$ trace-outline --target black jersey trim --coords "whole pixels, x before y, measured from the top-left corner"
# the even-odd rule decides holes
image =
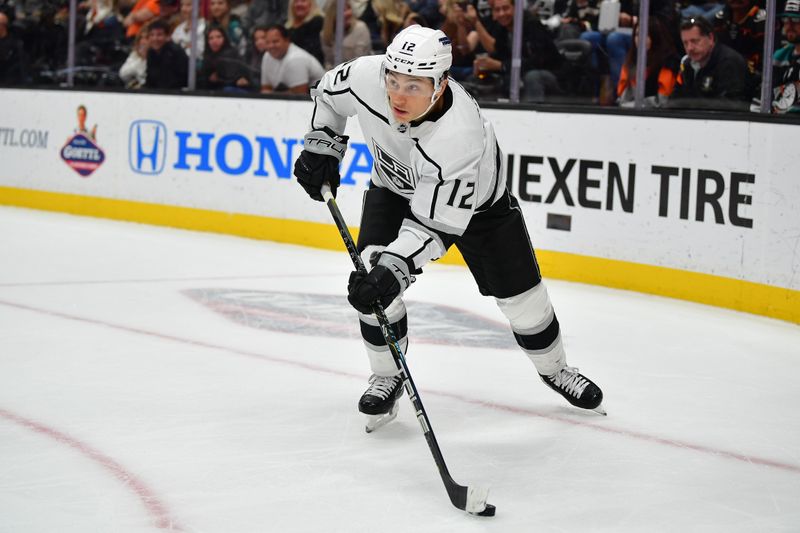
[[[435,112],[430,113],[421,119],[409,122],[412,127],[417,127],[427,121],[435,122],[445,114],[453,105],[453,94],[448,82],[448,85],[445,89],[443,96],[442,94],[443,105],[441,109]]]
[[[315,128],[314,124],[314,120],[316,115],[317,107],[317,97],[315,96],[313,100],[314,102],[314,107],[312,113],[311,122],[311,126],[313,130]]]
[[[429,218],[434,221],[435,215],[435,208],[438,197],[439,191],[443,183],[442,181],[435,186],[432,197],[430,213]]]
[[[416,275],[420,274],[421,270],[416,267],[413,261],[413,257],[421,252],[421,250],[417,252],[410,257],[405,257],[401,255],[391,252],[385,250],[381,253],[384,255],[395,257],[399,259],[405,263],[411,274]],[[423,250],[430,241],[431,243],[433,239],[428,239],[423,245]]]
[[[411,265],[415,271],[416,267],[414,264],[414,258],[420,254],[426,249],[427,249],[428,245],[432,243],[434,239],[432,237],[425,240],[422,244],[419,249],[409,255],[409,257],[404,259],[408,262],[410,262],[410,267]]]
[[[449,249],[451,245],[456,241],[457,235],[448,233],[432,228],[421,221],[411,212],[410,212],[405,216],[432,234],[435,234],[440,239],[445,250]]]
[[[536,268],[536,272],[538,279],[537,284],[541,281],[542,277],[541,272],[532,243],[526,224],[523,223],[522,226],[527,238],[529,246],[529,250],[533,259],[533,262]],[[520,215],[524,219],[522,210],[519,205],[519,203],[507,187],[505,193],[509,201],[511,209],[514,209],[518,211]]]
[[[335,91],[325,90],[323,92],[328,95],[335,96],[347,93],[349,92],[357,101],[371,113],[378,118],[382,120],[385,124],[390,125],[389,120],[377,111],[373,109],[356,94],[351,88],[347,88],[339,91]]]
[[[427,155],[420,145],[418,138],[413,138],[416,147],[423,157],[429,162],[437,168],[439,183],[435,186],[432,198],[430,209],[429,219],[434,220],[435,218],[435,209],[440,187],[443,185],[444,181],[442,174],[442,167]]]
[[[495,182],[494,193],[491,198],[497,198],[499,192],[501,180],[500,177],[500,173],[502,165],[502,161],[503,155],[498,142],[495,138],[496,149],[495,168]]]
[[[476,212],[480,212],[485,210],[492,206],[496,198],[497,198],[500,181],[499,175],[501,167],[501,153],[499,145],[496,139],[495,143],[496,145],[495,170],[493,178],[494,182],[492,189],[492,193],[480,206],[476,208]]]

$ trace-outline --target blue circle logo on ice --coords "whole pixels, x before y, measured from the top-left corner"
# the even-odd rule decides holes
[[[313,336],[330,336],[350,338],[361,338],[355,314],[345,296],[271,291],[213,288],[201,288],[182,291],[187,296],[235,322],[253,328]],[[506,324],[492,320],[462,309],[439,304],[405,301],[408,309],[410,339],[414,342],[455,346],[465,346],[478,348],[519,349]],[[353,311],[353,320],[340,320],[342,312]]]

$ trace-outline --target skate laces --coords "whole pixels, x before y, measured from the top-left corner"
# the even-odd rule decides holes
[[[399,376],[384,377],[372,375],[369,381],[370,382],[370,386],[365,394],[367,394],[378,397],[386,400],[395,388],[399,380]]]
[[[549,378],[555,385],[565,391],[579,399],[583,392],[589,384],[589,381],[579,373],[577,368],[571,367],[565,367]]]

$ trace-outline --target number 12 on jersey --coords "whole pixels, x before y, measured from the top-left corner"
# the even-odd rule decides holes
[[[456,199],[460,196],[460,201],[457,207],[463,209],[471,209],[473,205],[469,201],[474,194],[475,182],[466,182],[464,186],[461,188],[462,180],[454,180],[453,190],[446,204],[451,207],[455,206]]]

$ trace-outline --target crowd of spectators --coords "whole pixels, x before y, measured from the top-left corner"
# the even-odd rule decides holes
[[[196,40],[196,88],[205,90],[263,93],[302,93],[336,62],[383,51],[399,30],[414,23],[442,29],[452,41],[454,60],[450,75],[482,100],[508,97],[511,80],[515,0],[344,0],[344,40],[337,56],[335,46],[337,0],[256,0],[199,0],[199,13],[193,27],[192,0],[79,0],[74,75],[77,85],[114,85],[137,89],[182,89],[188,86],[192,40]],[[748,109],[759,104],[765,38],[774,39],[773,111],[797,112],[800,107],[800,0],[778,0],[776,34],[767,37],[764,0],[650,0],[645,75],[645,107],[692,107]],[[602,105],[633,106],[638,54],[638,0],[523,0],[520,100],[527,102],[590,102]],[[0,85],[63,84],[65,77],[69,8],[68,0],[0,0]]]

